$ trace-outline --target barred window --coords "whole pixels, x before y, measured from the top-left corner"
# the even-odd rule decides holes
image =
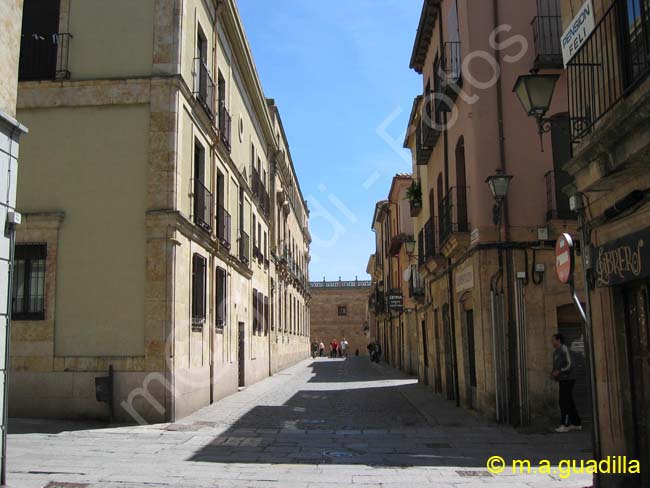
[[[46,245],[16,245],[14,256],[13,285],[12,294],[12,319],[17,320],[45,320],[45,270],[47,249]]]

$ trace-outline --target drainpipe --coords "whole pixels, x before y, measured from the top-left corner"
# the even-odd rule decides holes
[[[457,348],[455,332],[455,306],[452,265],[452,261],[450,257],[447,261],[448,295],[448,300],[450,309],[449,314],[449,324],[451,339],[451,348],[454,396],[456,402],[456,406],[460,406],[459,390],[458,379]],[[443,112],[443,126],[445,129],[443,132],[444,173],[445,187],[447,196],[450,192],[449,177],[449,144],[447,126],[448,119],[446,112]],[[442,6],[438,5],[439,39],[441,50],[444,46],[444,35],[442,17]]]
[[[514,313],[512,296],[514,296],[513,283],[514,285],[514,276],[512,258],[512,251],[507,249],[505,252],[505,268],[507,295],[507,311],[508,315],[507,319],[508,333],[508,355],[511,368],[509,369],[510,387],[510,391],[515,391],[518,383],[519,371],[515,367],[517,364],[516,345],[514,342],[516,338],[516,327],[513,320]],[[499,169],[506,171],[506,160],[505,137],[503,117],[504,117],[502,83],[501,77],[499,76],[496,83],[497,111],[497,120],[499,144]],[[510,237],[509,222],[509,206],[507,198],[503,207],[503,221],[505,232],[505,242],[509,241]],[[493,6],[494,28],[497,29],[500,24],[499,5],[499,0],[493,0]],[[498,66],[501,66],[501,56],[499,50],[495,48],[494,56]],[[517,406],[513,400],[515,397],[513,394],[509,400],[509,408],[513,411],[517,411]],[[499,43],[499,35],[497,33],[495,41]]]

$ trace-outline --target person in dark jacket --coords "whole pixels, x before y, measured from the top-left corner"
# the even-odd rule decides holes
[[[574,430],[581,430],[581,420],[577,411],[573,397],[573,390],[575,383],[575,366],[571,356],[571,352],[566,344],[563,336],[559,333],[552,336],[552,344],[554,348],[553,357],[553,368],[551,376],[559,385],[559,404],[561,415],[561,425],[554,432],[565,433]]]

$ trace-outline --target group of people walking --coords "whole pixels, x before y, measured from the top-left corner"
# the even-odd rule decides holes
[[[329,358],[347,358],[349,354],[349,349],[350,345],[346,338],[343,338],[340,342],[333,338],[329,346]],[[325,357],[326,353],[325,348],[325,344],[321,341],[313,341],[312,344],[312,357]]]

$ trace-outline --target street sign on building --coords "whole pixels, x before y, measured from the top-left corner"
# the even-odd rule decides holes
[[[388,305],[390,311],[398,312],[402,312],[404,308],[403,295],[395,293],[391,293],[388,297]]]
[[[592,0],[587,0],[581,7],[561,37],[561,45],[565,70],[571,60],[585,43],[591,34],[595,29],[595,18]]]
[[[556,270],[559,281],[565,284],[572,282],[574,273],[574,246],[572,237],[569,234],[565,233],[558,238],[556,245]]]

